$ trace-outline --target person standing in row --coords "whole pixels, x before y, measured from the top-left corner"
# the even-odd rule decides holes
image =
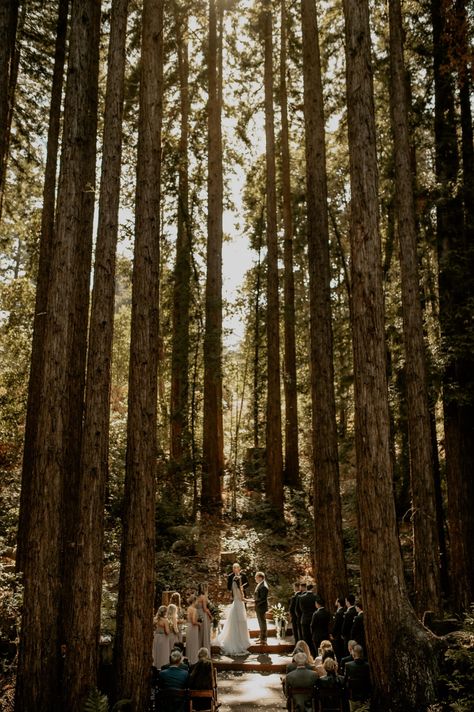
[[[317,651],[322,640],[327,640],[329,637],[329,628],[331,621],[331,612],[325,608],[324,602],[320,596],[316,596],[315,601],[316,611],[314,611],[311,621],[310,627],[314,649]]]
[[[198,612],[196,606],[197,597],[194,594],[189,597],[188,602],[186,636],[186,654],[191,666],[198,661],[198,652],[200,648],[199,640],[199,636],[201,624],[198,619]]]
[[[153,657],[153,666],[159,671],[161,667],[169,662],[170,649],[169,642],[169,636],[170,630],[167,618],[167,606],[160,606],[154,619],[154,631],[152,655]]]
[[[344,641],[342,637],[342,632],[345,610],[345,601],[343,597],[338,597],[335,602],[336,610],[334,617],[332,633],[331,640],[332,638],[333,647],[338,661],[340,661],[344,655]]]
[[[345,613],[342,628],[342,636],[344,640],[344,651],[347,656],[348,650],[348,643],[351,638],[351,634],[353,622],[355,617],[357,613],[355,606],[355,597],[353,594],[349,594],[346,598],[346,603],[347,609]]]
[[[211,625],[212,615],[208,607],[207,584],[199,584],[197,592],[196,605],[198,620],[201,624],[199,634],[199,647],[209,650],[211,649]]]
[[[294,637],[295,643],[300,639],[299,636],[297,616],[296,612],[297,598],[300,593],[300,583],[296,581],[293,585],[293,593],[289,600],[288,609],[289,611],[293,637]]]
[[[315,608],[316,597],[313,591],[313,584],[308,584],[306,588],[306,592],[300,596],[298,602],[301,613],[300,618],[300,624],[302,635],[302,639],[305,640],[309,647],[313,656],[316,655],[316,650],[314,646],[311,631],[311,623]]]

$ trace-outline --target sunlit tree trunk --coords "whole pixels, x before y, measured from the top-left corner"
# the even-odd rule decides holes
[[[376,712],[413,712],[424,708],[434,700],[437,671],[431,636],[418,621],[408,599],[399,547],[393,492],[386,362],[381,247],[378,220],[378,182],[368,0],[344,0],[346,44],[347,99],[351,185],[351,220],[352,320],[355,398],[355,431],[358,515],[362,592],[365,604],[365,623],[368,655],[374,684],[372,708]]]
[[[410,467],[414,550],[414,575],[416,610],[421,617],[425,610],[441,613],[440,564],[431,440],[430,416],[428,404],[428,388],[417,258],[417,236],[410,140],[408,97],[406,87],[406,74],[403,53],[403,30],[400,0],[393,0],[389,3],[391,82],[391,107],[394,144],[396,212],[400,254],[403,324],[406,363],[407,413],[409,436]]]
[[[86,0],[74,6],[71,21],[71,35],[64,115],[64,125],[56,225],[52,244],[43,350],[43,363],[34,454],[31,472],[31,502],[27,536],[24,540],[23,565],[25,587],[16,699],[15,703],[17,712],[58,709],[60,646],[61,642],[60,615],[61,578],[64,548],[63,531],[62,490],[66,461],[66,429],[69,425],[68,383],[70,372],[68,357],[69,318],[75,296],[74,278],[79,266],[75,264],[78,254],[77,243],[81,241],[90,246],[94,200],[100,5],[96,0]]]
[[[474,249],[467,239],[463,213],[462,194],[458,188],[459,162],[456,109],[454,98],[454,75],[452,62],[451,31],[453,20],[453,3],[442,0],[432,0],[433,49],[434,55],[436,174],[439,192],[437,207],[437,231],[439,278],[440,321],[445,361],[443,388],[446,469],[451,580],[456,582],[452,592],[454,606],[458,610],[467,610],[474,597],[474,554],[472,544],[474,533],[474,516],[470,504],[474,497],[474,485],[472,475],[474,464],[474,397],[473,393],[474,347],[471,323],[472,312],[471,303],[473,292],[472,256]]]
[[[177,466],[181,463],[184,453],[189,452],[188,407],[189,316],[191,291],[191,230],[189,210],[188,157],[189,87],[188,44],[187,34],[188,30],[188,13],[186,7],[175,1],[174,7],[178,61],[181,120],[180,131],[178,181],[177,232],[173,290],[173,333],[171,367],[171,396],[170,415],[171,419],[170,454],[172,460]]]
[[[304,101],[306,161],[308,262],[310,289],[310,341],[312,424],[312,449],[314,481],[315,556],[315,572],[319,593],[329,605],[348,588],[344,554],[339,478],[333,356],[333,339],[331,321],[329,237],[323,97],[316,6],[313,0],[302,0]]]
[[[63,688],[63,709],[81,712],[88,689],[96,687],[97,679],[102,580],[104,502],[108,465],[111,364],[115,290],[115,260],[117,239],[120,186],[125,57],[128,0],[113,0],[111,11],[107,82],[105,102],[102,172],[97,242],[96,244],[87,372],[84,424],[79,479],[77,526],[77,544],[72,564],[71,593],[65,625],[67,650]]]
[[[45,173],[44,181],[38,271],[36,286],[35,308],[26,419],[23,458],[17,554],[16,564],[19,571],[23,569],[23,553],[28,530],[28,520],[31,494],[30,490],[32,461],[34,456],[37,419],[39,409],[40,389],[43,360],[43,344],[46,316],[46,305],[54,227],[56,192],[56,178],[61,118],[61,108],[67,35],[67,24],[69,0],[59,0],[53,75],[51,93]]]
[[[0,217],[2,208],[7,154],[9,142],[11,104],[13,99],[11,88],[12,75],[14,62],[16,34],[17,31],[19,0],[4,0],[0,5]]]
[[[161,142],[163,82],[163,0],[145,0],[143,5],[139,119],[138,136],[135,241],[132,290],[132,309],[126,468],[120,578],[117,614],[117,630],[114,652],[118,699],[132,699],[132,712],[140,712],[148,708],[149,678],[152,659],[154,584],[155,506],[155,487],[157,444],[157,382],[159,338],[159,275]]]
[[[283,222],[284,228],[284,336],[285,340],[284,359],[285,424],[285,454],[284,475],[285,483],[293,487],[301,487],[299,468],[298,427],[296,356],[295,333],[295,294],[293,264],[293,225],[291,201],[291,173],[289,139],[287,85],[286,77],[287,69],[287,31],[286,0],[281,0],[280,47],[280,97],[281,119],[281,165]]]
[[[283,467],[282,444],[280,378],[280,362],[278,250],[275,154],[274,117],[273,98],[274,94],[273,77],[273,26],[270,0],[264,0],[261,19],[264,43],[265,132],[266,146],[266,224],[267,246],[267,384],[266,429],[266,495],[269,502],[279,514],[283,514]]]
[[[222,130],[221,123],[222,99],[222,72],[218,70],[222,53],[222,32],[218,32],[218,13],[216,9],[217,0],[209,0],[208,80],[209,84],[208,113],[208,229],[206,263],[207,267],[205,307],[204,364],[203,445],[203,457],[201,507],[206,512],[219,511],[222,506],[222,482],[224,465],[222,407],[222,278],[223,198]]]

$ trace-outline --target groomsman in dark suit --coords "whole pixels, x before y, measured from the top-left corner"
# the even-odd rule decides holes
[[[296,611],[297,598],[300,592],[300,583],[296,581],[293,585],[294,591],[292,595],[289,600],[289,612],[290,616],[293,635],[295,643],[299,640],[298,635],[298,625]]]
[[[295,623],[297,630],[297,640],[303,640],[303,634],[301,624],[301,617],[302,613],[301,608],[301,598],[306,592],[307,587],[305,583],[300,583],[300,591],[297,595],[297,599],[295,603]]]
[[[334,617],[332,636],[333,647],[338,661],[340,661],[344,654],[344,642],[342,636],[342,631],[345,609],[345,601],[343,597],[336,598],[336,611]]]
[[[306,592],[299,597],[299,606],[301,611],[301,615],[300,619],[301,625],[302,638],[308,645],[313,655],[316,654],[313,643],[311,631],[311,623],[313,615],[315,611],[315,605],[316,597],[313,591],[313,585],[308,583]]]
[[[364,618],[362,602],[358,599],[355,603],[357,614],[354,618],[351,631],[351,638],[357,642],[363,649],[365,654],[366,650],[365,634],[364,623]]]
[[[346,598],[346,603],[347,609],[344,618],[342,628],[342,636],[344,640],[344,652],[348,651],[348,642],[351,638],[352,625],[355,617],[357,613],[355,606],[355,597],[353,594],[349,594]]]
[[[254,598],[256,614],[258,621],[260,632],[260,642],[264,644],[267,642],[267,630],[266,613],[268,610],[268,586],[265,579],[265,575],[262,571],[255,574],[255,580],[257,584],[254,593]]]
[[[316,596],[315,604],[316,610],[313,614],[311,622],[311,632],[314,650],[317,652],[321,641],[329,639],[329,628],[332,617],[330,611],[326,609],[324,602],[320,596]]]

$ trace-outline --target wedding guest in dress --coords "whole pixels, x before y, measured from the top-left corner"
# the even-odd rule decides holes
[[[292,662],[286,666],[286,672],[287,674],[296,668],[295,658],[296,654],[301,652],[305,654],[307,659],[306,666],[309,669],[315,670],[315,661],[312,656],[311,652],[307,643],[303,640],[298,640],[292,654]]]
[[[169,644],[170,652],[174,647],[176,642],[182,642],[182,636],[181,631],[179,626],[178,615],[178,610],[175,604],[169,603],[167,610],[167,618],[169,626],[170,633],[169,634]]]
[[[190,664],[191,665],[195,664],[198,659],[198,651],[201,646],[199,644],[199,633],[201,624],[198,619],[198,612],[196,608],[196,596],[194,595],[188,599],[189,606],[187,612],[186,643],[186,654]]]
[[[203,648],[211,649],[211,627],[212,615],[208,607],[207,584],[199,584],[197,593],[196,606],[198,616],[198,620],[201,624],[199,634],[199,639],[200,647]]]
[[[331,641],[327,640],[322,640],[318,649],[318,654],[314,661],[315,665],[315,669],[319,677],[324,675],[323,663],[329,652],[334,659],[335,657]]]
[[[198,660],[191,670],[189,681],[189,687],[193,690],[207,690],[214,689],[214,681],[215,677],[213,664],[209,656],[209,650],[203,646],[198,652]],[[210,705],[210,700],[197,698],[193,700],[193,710],[208,710]]]
[[[166,616],[167,612],[167,606],[160,606],[155,617],[154,622],[153,653],[153,665],[156,669],[160,670],[161,667],[169,662],[170,649],[169,644],[169,632],[170,634],[169,624]]]
[[[340,675],[338,675],[338,666],[337,661],[332,658],[328,657],[324,662],[323,666],[324,670],[324,675],[319,678],[316,684],[317,689],[326,689],[337,690],[342,694],[344,690],[344,678]]]

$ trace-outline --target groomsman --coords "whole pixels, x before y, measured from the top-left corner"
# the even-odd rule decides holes
[[[311,630],[313,645],[316,653],[322,640],[327,640],[329,637],[329,627],[331,620],[331,612],[325,608],[324,602],[320,596],[316,596],[315,604],[316,610],[313,614],[311,622]]]
[[[301,617],[302,613],[301,608],[301,600],[302,596],[306,593],[307,588],[306,583],[300,583],[300,591],[297,596],[297,599],[295,605],[295,624],[297,631],[297,640],[303,640],[303,634],[301,624]]]
[[[268,586],[265,579],[265,575],[262,571],[255,574],[255,580],[257,584],[254,593],[254,598],[256,614],[258,621],[260,632],[260,642],[266,645],[267,639],[267,628],[266,613],[268,609]]]
[[[347,609],[345,614],[342,627],[342,636],[344,640],[345,653],[348,649],[348,643],[351,638],[351,634],[353,622],[355,617],[357,613],[355,606],[355,597],[353,594],[349,594],[346,598],[346,603]]]
[[[311,623],[315,608],[316,597],[313,591],[313,585],[308,583],[306,592],[299,597],[299,604],[301,612],[301,616],[300,620],[301,626],[302,638],[308,645],[313,655],[316,655],[312,638],[311,629]]]
[[[338,597],[335,602],[336,610],[334,617],[332,635],[333,647],[338,661],[340,661],[344,654],[344,642],[342,636],[342,631],[345,609],[345,601],[343,597]]]
[[[299,640],[298,633],[298,623],[296,611],[297,598],[300,594],[300,583],[296,581],[293,585],[294,592],[293,593],[289,600],[289,610],[290,616],[293,635],[295,643]]]

